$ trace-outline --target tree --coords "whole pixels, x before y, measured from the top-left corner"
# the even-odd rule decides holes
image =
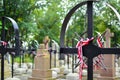
[[[72,7],[84,0],[56,0],[58,1],[52,0],[11,0],[13,1],[6,0],[5,5],[6,5],[5,14],[7,16],[9,16],[16,20],[20,28],[21,34],[21,38],[24,42],[25,41],[37,40],[40,44],[45,36],[49,36],[50,38],[55,40],[55,41],[59,42],[59,37],[62,24],[63,21],[66,15]],[[113,6],[117,8],[118,12],[120,11],[119,2],[119,0],[110,0],[112,1],[106,0],[102,0],[102,1],[94,3],[94,32],[98,31],[102,33],[106,28],[110,28],[112,31],[116,33],[114,39],[115,39],[112,44],[115,45],[116,43],[120,43],[118,35],[119,35],[119,31],[118,30],[120,25],[115,14],[114,13],[110,8],[106,7],[105,2],[108,2]],[[76,37],[75,33],[76,31],[79,35],[85,31],[86,31],[86,24],[87,26],[86,20],[87,22],[86,13],[86,6],[82,6],[84,7],[79,8],[72,16],[69,22],[66,36],[67,35],[66,39],[69,40],[72,38]],[[94,33],[94,37],[96,34]],[[11,30],[10,28],[9,33]],[[117,40],[119,41],[114,41]]]
[[[37,29],[34,19],[34,15],[32,13],[34,9],[38,8],[38,6],[36,4],[37,0],[11,0],[13,1],[8,0],[4,0],[5,2],[5,7],[4,16],[8,16],[12,18],[18,23],[20,30],[20,35],[22,36],[20,36],[23,41],[25,41],[29,40],[29,36],[28,38],[29,35],[33,35]],[[8,32],[8,33],[12,34],[12,30],[11,27],[9,27]],[[6,26],[11,26],[10,25],[9,23],[6,23]]]
[[[37,26],[39,29],[38,33],[39,34],[35,35],[35,40],[36,38],[39,42],[40,43],[42,42],[44,37],[47,36],[48,36],[52,39],[53,39],[58,42],[58,38],[60,30],[60,25],[61,21],[60,17],[61,13],[59,12],[61,12],[61,8],[59,6],[60,0],[56,1],[52,0],[47,0],[49,1],[46,0],[44,3],[44,1],[38,4],[41,5],[39,9],[34,10],[35,19]]]

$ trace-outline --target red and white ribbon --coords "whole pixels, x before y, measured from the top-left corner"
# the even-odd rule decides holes
[[[6,44],[8,43],[4,41],[0,41],[0,43],[4,46],[8,45]]]
[[[97,56],[97,58],[95,66],[96,66],[99,68],[100,66],[105,69],[106,70],[107,70],[103,62],[104,59],[102,54],[101,54]],[[101,40],[102,38],[99,34],[97,38],[97,43],[100,48],[103,48],[103,42]],[[98,66],[96,65],[100,65]]]
[[[84,63],[83,58],[83,54],[82,47],[89,44],[94,38],[92,38],[90,39],[84,40],[82,39],[77,43],[76,48],[78,48],[78,57],[80,61],[79,74],[80,80],[82,80],[82,72],[83,68],[87,68],[87,65]]]
[[[99,69],[101,64],[102,56],[101,54],[99,55],[93,59],[93,65],[95,69]],[[97,41],[98,46],[101,48],[103,47],[103,44],[102,44],[100,36],[98,36],[96,41]]]

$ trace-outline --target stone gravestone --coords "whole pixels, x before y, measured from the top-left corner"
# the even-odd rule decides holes
[[[106,54],[102,55],[104,56],[104,64],[106,65],[107,71],[103,70],[105,69],[100,69],[100,77],[98,77],[98,80],[115,80],[116,76],[115,78],[115,55],[113,54]],[[110,29],[106,29],[105,38],[105,45],[104,43],[105,47],[106,48],[110,48],[111,40],[110,38],[114,36],[114,34],[110,32]]]
[[[49,59],[50,61],[50,56],[47,49],[46,50],[44,44],[40,44],[40,49],[37,50],[37,54],[34,59],[35,67],[35,69],[33,69],[32,74],[32,78],[29,78],[29,80],[46,80],[52,77],[52,71],[50,69],[50,65],[49,61],[50,63]]]
[[[50,55],[48,51],[48,49],[46,49],[45,44],[40,44],[40,49],[37,50],[37,53],[34,59],[35,67],[32,71],[32,77],[31,77],[27,80],[53,80],[52,77],[52,70],[50,70],[50,60],[49,62],[50,58]]]

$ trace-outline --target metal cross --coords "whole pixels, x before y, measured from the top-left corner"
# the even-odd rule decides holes
[[[2,33],[1,37],[1,41],[6,41],[5,28],[5,19],[10,21],[12,24],[13,30],[14,28],[15,40],[15,47],[11,48],[8,48],[2,45],[1,44],[0,49],[1,57],[2,57],[1,60],[1,80],[4,80],[4,55],[8,52],[15,52],[15,55],[19,55],[20,49],[19,44],[20,46],[19,41],[19,29],[17,24],[12,18],[8,17],[2,17],[2,30],[1,35]]]
[[[78,53],[78,49],[76,48],[66,48],[64,44],[65,33],[68,22],[70,19],[73,13],[80,7],[86,4],[87,4],[87,21],[88,19],[87,23],[88,21],[87,26],[87,36],[89,39],[93,37],[93,2],[98,2],[94,0],[88,0],[90,1],[85,1],[78,4],[70,10],[68,14],[66,16],[62,25],[62,27],[60,37],[60,59],[64,59],[64,54],[69,54],[67,53],[71,54],[76,53],[76,54]],[[91,42],[89,42],[91,43],[85,46],[83,46],[83,55],[87,57],[88,59],[88,71],[87,80],[93,80],[93,58],[99,55],[100,54],[120,54],[120,48],[101,48],[95,45]]]

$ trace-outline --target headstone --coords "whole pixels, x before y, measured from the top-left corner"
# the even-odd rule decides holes
[[[37,50],[37,53],[34,59],[35,67],[32,71],[32,77],[31,77],[27,80],[47,80],[52,79],[52,70],[50,70],[50,60],[49,62],[50,58],[50,55],[44,44],[40,44],[40,49]]]
[[[98,80],[115,80],[115,58],[114,54],[110,55],[112,54],[107,54],[103,55],[104,57],[104,64],[106,65],[107,71],[103,70],[105,69],[100,69],[100,77],[98,77]],[[112,38],[114,34],[110,32],[110,29],[106,29],[105,38],[105,48],[110,48],[111,40],[111,36]]]

